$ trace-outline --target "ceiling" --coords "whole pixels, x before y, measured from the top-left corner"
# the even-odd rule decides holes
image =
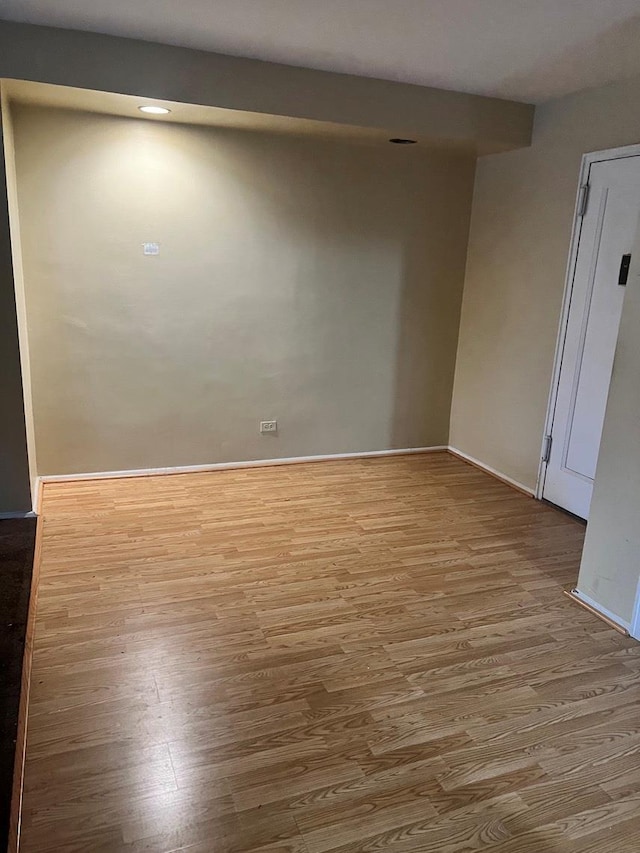
[[[178,0],[0,0],[0,18],[126,36],[325,70],[338,71],[537,103],[585,88],[640,74],[640,0]]]

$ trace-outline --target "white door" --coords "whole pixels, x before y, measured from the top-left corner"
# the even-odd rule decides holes
[[[587,207],[582,219],[551,431],[551,441],[542,494],[544,498],[583,518],[588,516],[625,289],[618,281],[623,281],[638,224],[640,209],[640,155],[592,162],[589,170]]]

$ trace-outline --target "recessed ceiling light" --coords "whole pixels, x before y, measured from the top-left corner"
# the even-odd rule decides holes
[[[389,142],[394,144],[405,145],[416,144],[417,140],[413,139],[403,138],[390,138]]]
[[[145,114],[158,115],[165,115],[171,112],[169,109],[163,107],[150,105],[146,105],[142,106],[139,106],[139,110]]]

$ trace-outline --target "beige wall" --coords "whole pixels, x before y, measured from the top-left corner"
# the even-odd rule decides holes
[[[531,488],[535,487],[561,306],[576,190],[582,153],[640,142],[640,79],[631,80],[554,101],[537,109],[532,148],[480,158],[477,169],[451,421],[451,445]]]
[[[602,438],[590,514],[578,583],[579,589],[624,622],[631,622],[640,572],[640,333],[640,233],[633,250],[633,262],[627,285]]]
[[[471,150],[502,150],[529,144],[534,107],[529,105],[424,87],[306,69],[122,38],[0,21],[0,78],[35,81],[238,110],[366,128],[390,135],[408,135],[467,147]],[[21,396],[21,370],[15,349],[16,327],[7,210],[0,210],[0,263],[5,264],[1,285],[0,339],[4,357],[2,382],[4,414],[2,426],[0,511],[21,511],[29,485],[22,438],[25,428]]]
[[[0,342],[0,513],[24,512],[31,510],[31,500],[20,362],[11,244],[8,214],[8,201],[5,172],[3,124],[0,120],[0,321],[2,325]]]
[[[13,117],[4,82],[0,82],[1,107],[5,161],[5,181],[7,194],[13,277],[13,287],[15,294],[15,309],[16,313],[23,396],[22,405],[16,408],[16,420],[24,424],[26,440],[31,496],[35,501],[37,494],[37,469],[35,449],[35,437],[32,406],[31,375],[28,344],[20,227],[17,197],[17,189],[13,124]]]
[[[38,469],[41,474],[126,469],[446,444],[474,169],[473,158],[394,146],[374,148],[18,106],[14,112],[18,196],[23,249]],[[275,417],[280,423],[279,437],[259,436],[258,421]],[[160,242],[159,257],[143,257],[142,241]]]

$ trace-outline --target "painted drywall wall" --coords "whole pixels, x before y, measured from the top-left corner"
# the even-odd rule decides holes
[[[112,36],[0,21],[0,77],[28,80],[131,95],[361,127],[385,129],[392,136],[415,135],[422,138],[469,146],[485,151],[505,150],[530,144],[534,108],[528,104],[408,84],[314,70]]]
[[[17,194],[13,124],[13,118],[4,84],[0,83],[1,106],[5,164],[5,182],[7,194],[14,285],[15,291],[15,307],[17,320],[23,396],[24,416],[31,496],[35,498],[37,491],[37,471],[32,403],[30,359],[28,344],[20,227]]]
[[[471,157],[397,146],[374,148],[29,107],[14,107],[15,150],[39,474],[62,474],[446,444],[475,161]],[[260,436],[258,428],[261,419],[278,419],[279,436]],[[159,242],[160,255],[144,256],[142,242]]]
[[[630,624],[640,576],[640,420],[640,279],[640,233],[634,247],[632,264],[627,285],[600,449],[593,495],[578,582],[578,589],[625,622]]]
[[[483,150],[502,150],[529,144],[534,110],[530,105],[409,85],[317,71],[134,40],[0,21],[0,78],[23,79],[132,95],[256,112],[271,115],[394,131],[392,135],[413,135]],[[0,337],[5,358],[3,364],[4,414],[2,452],[7,457],[1,470],[9,511],[20,511],[27,481],[18,486],[15,478],[24,476],[20,450],[13,448],[26,424],[13,412],[15,389],[22,386],[19,360],[12,355],[16,334],[16,320],[9,266],[5,267],[2,280],[5,302],[0,313]],[[10,258],[7,209],[3,202],[5,182],[0,192],[0,230],[5,254]]]
[[[4,136],[2,122],[0,121],[0,314],[1,322],[0,345],[0,437],[0,513],[24,512],[31,510],[31,500],[20,362],[11,242],[8,213],[8,202],[4,153]]]
[[[478,160],[451,420],[451,444],[532,489],[536,484],[562,299],[576,193],[582,153],[640,142],[640,79],[636,78],[551,102],[537,109],[532,148],[489,156]]]

